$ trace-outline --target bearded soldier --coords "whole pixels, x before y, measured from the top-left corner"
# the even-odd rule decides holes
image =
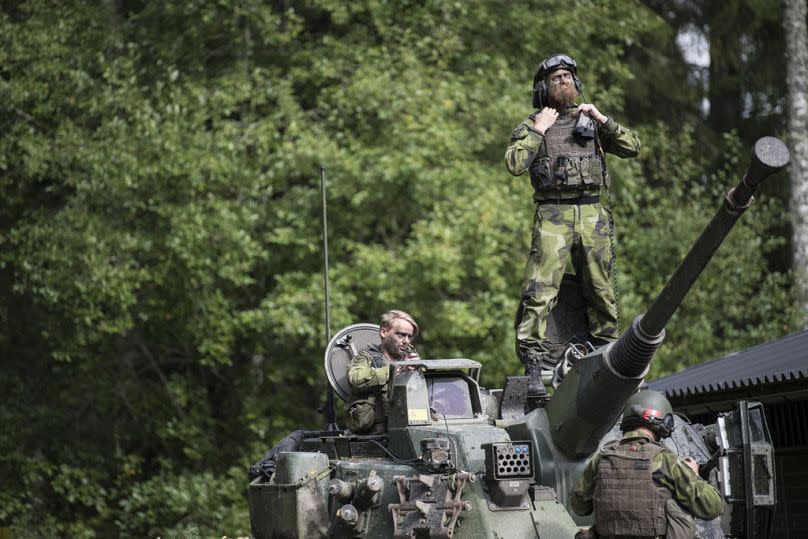
[[[622,439],[606,444],[586,466],[570,498],[571,508],[579,515],[595,514],[595,527],[589,534],[580,533],[582,537],[693,539],[695,532],[695,518],[712,519],[722,514],[725,506],[724,498],[712,485],[698,476],[698,464],[691,458],[681,460],[658,440],[669,435],[674,425],[671,405],[662,393],[645,389],[636,393],[627,403],[621,423]]]
[[[543,392],[541,373],[552,370],[555,360],[549,356],[550,347],[546,337],[546,320],[555,303],[566,264],[571,259],[585,299],[590,341],[594,346],[602,346],[618,337],[618,310],[611,279],[613,259],[611,242],[612,222],[610,211],[600,203],[601,190],[609,187],[604,151],[623,158],[637,156],[641,150],[638,136],[601,112],[591,103],[575,104],[582,90],[575,60],[564,54],[555,54],[541,63],[534,77],[533,105],[537,110],[517,126],[512,135],[504,158],[509,172],[516,176],[529,172],[534,194],[536,209],[530,252],[525,270],[516,322],[516,350],[530,379],[529,394],[534,396]]]
[[[419,332],[419,328],[412,316],[402,310],[391,310],[384,313],[381,318],[379,333],[381,341],[380,345],[372,345],[352,358],[348,366],[348,380],[352,389],[351,399],[346,409],[346,422],[349,429],[355,434],[366,433],[380,434],[386,432],[389,403],[387,399],[389,383],[393,374],[414,369],[414,367],[398,363],[403,360],[420,358],[411,343]],[[394,366],[391,373],[391,361]]]

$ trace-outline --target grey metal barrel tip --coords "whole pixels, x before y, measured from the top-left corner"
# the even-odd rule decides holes
[[[758,139],[755,143],[753,149],[753,159],[773,172],[782,168],[787,165],[790,159],[790,154],[786,145],[780,140],[774,137],[768,136]]]

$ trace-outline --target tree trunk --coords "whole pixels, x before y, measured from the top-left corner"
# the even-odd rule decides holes
[[[804,327],[808,326],[808,37],[806,28],[807,0],[784,0],[783,25],[785,30],[788,97],[788,134],[791,157],[790,177],[791,187],[790,209],[793,221],[792,232],[793,269],[799,308],[802,318],[800,322]]]
[[[739,127],[742,117],[745,91],[748,86],[744,79],[744,47],[743,43],[744,33],[738,29],[738,22],[748,15],[743,2],[706,2],[704,8],[704,16],[708,24],[709,52],[710,63],[708,95],[710,107],[708,123],[718,133],[723,133]]]

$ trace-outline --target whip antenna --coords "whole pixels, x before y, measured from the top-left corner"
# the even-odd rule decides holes
[[[328,269],[328,236],[327,213],[327,184],[325,166],[320,164],[320,173],[322,197],[323,248],[324,266],[323,276],[324,280],[325,320],[326,345],[331,341],[331,335],[329,282]],[[334,391],[329,382],[327,385],[327,419],[328,423],[327,430],[332,431],[340,430],[336,423],[336,417]]]

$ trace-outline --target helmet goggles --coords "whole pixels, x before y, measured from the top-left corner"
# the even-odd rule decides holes
[[[577,75],[577,64],[573,58],[565,54],[556,54],[543,61],[537,72],[537,78],[543,78],[549,74],[560,69],[565,69]]]

